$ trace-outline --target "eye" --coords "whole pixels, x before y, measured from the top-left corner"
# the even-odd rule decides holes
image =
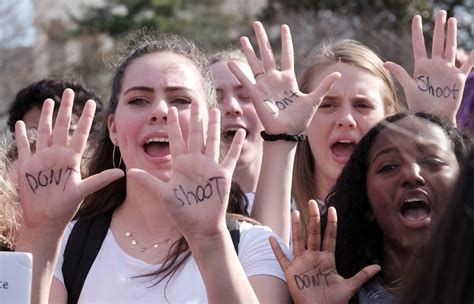
[[[388,164],[383,164],[377,171],[377,173],[387,173],[391,172],[395,170],[399,167],[399,164],[395,163],[386,163]]]
[[[324,102],[324,101],[320,104],[319,108],[334,108],[335,106],[335,104],[331,102]]]
[[[356,108],[367,109],[371,108],[368,104],[364,103],[359,103],[355,104],[355,106]]]
[[[445,164],[442,160],[435,158],[427,158],[423,160],[422,163],[423,164],[431,168],[438,168],[444,165]]]
[[[250,96],[245,94],[241,94],[237,96],[240,100],[248,102],[249,100],[250,102]]]
[[[128,102],[128,104],[135,105],[140,106],[138,105],[143,105],[149,103],[148,100],[143,97],[135,97],[131,98]]]
[[[184,97],[177,97],[173,99],[168,103],[175,105],[190,105],[192,102],[192,100],[188,98]]]

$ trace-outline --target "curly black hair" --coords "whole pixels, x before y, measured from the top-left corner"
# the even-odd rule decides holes
[[[46,78],[30,84],[18,92],[10,107],[7,125],[12,134],[15,130],[15,124],[18,120],[22,120],[27,112],[36,107],[41,108],[43,103],[47,98],[51,98],[56,104],[60,103],[63,92],[67,87],[75,91],[75,97],[73,109],[73,113],[80,117],[85,104],[89,99],[93,99],[96,103],[96,113],[99,113],[103,108],[103,103],[99,95],[92,90],[86,87],[85,84],[78,80],[68,76],[64,76],[60,77],[54,77]],[[93,126],[91,130],[95,130]]]
[[[443,130],[451,143],[458,162],[463,163],[470,147],[470,139],[447,122],[429,114],[419,112],[413,113],[404,112],[387,117],[376,125],[363,137],[355,148],[349,160],[343,169],[333,189],[327,199],[328,206],[334,206],[338,213],[338,228],[336,254],[337,270],[343,277],[351,277],[367,265],[383,263],[383,251],[382,232],[376,221],[369,218],[371,208],[366,190],[367,186],[368,158],[369,152],[376,141],[378,134],[390,124],[413,116],[438,126]]]

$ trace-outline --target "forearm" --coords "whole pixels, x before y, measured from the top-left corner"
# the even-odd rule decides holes
[[[291,184],[293,172],[293,168],[296,146],[296,142],[280,141],[265,141],[263,149],[263,159],[255,199],[252,209],[251,216],[264,225],[268,226],[288,244],[290,239],[291,205]]]
[[[214,237],[188,242],[199,269],[205,285],[209,303],[258,303],[257,297],[241,265],[236,253],[230,235],[226,229],[223,233]]]
[[[29,229],[22,226],[15,251],[22,252],[28,252],[33,254],[33,272],[31,298],[31,304],[46,304],[49,300],[49,294],[53,275],[58,255],[59,255],[60,244],[64,230],[52,229]]]

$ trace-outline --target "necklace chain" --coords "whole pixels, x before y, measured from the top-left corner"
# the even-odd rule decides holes
[[[131,239],[131,245],[133,246],[137,246],[140,250],[141,252],[145,252],[149,249],[151,248],[158,249],[160,244],[168,244],[171,242],[171,238],[166,238],[165,240],[154,243],[148,246],[142,246],[137,240],[133,238],[133,232],[129,231],[126,231],[125,234],[126,237],[130,239]]]

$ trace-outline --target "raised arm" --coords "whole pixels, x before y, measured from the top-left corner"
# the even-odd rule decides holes
[[[142,183],[153,193],[161,197],[170,216],[189,244],[192,254],[196,261],[205,285],[209,303],[257,303],[260,299],[256,296],[263,293],[261,289],[266,287],[269,294],[279,294],[287,301],[288,292],[283,281],[269,276],[264,282],[258,282],[254,285],[250,283],[239,261],[226,226],[225,217],[233,171],[239,156],[244,140],[244,133],[242,129],[238,131],[230,148],[222,163],[218,163],[220,136],[220,112],[216,109],[211,109],[207,137],[203,128],[201,113],[198,105],[194,102],[191,107],[190,135],[189,146],[184,142],[175,107],[168,111],[168,130],[172,160],[172,178],[167,182],[162,181],[143,170],[131,169],[128,173],[128,178],[133,178]]]
[[[233,62],[229,63],[229,67],[249,93],[267,134],[274,135],[282,134],[293,135],[301,135],[307,128],[322,99],[336,80],[341,76],[338,72],[328,75],[315,90],[309,94],[300,93],[294,70],[294,59],[292,39],[289,27],[285,25],[281,25],[281,37],[282,49],[280,70],[278,69],[273,52],[263,25],[259,22],[254,22],[253,26],[259,46],[261,61],[256,55],[247,37],[242,37],[240,41],[249,64],[255,77],[255,84],[246,77]],[[269,226],[288,244],[290,239],[291,182],[292,178],[294,158],[297,142],[279,139],[275,141],[264,141],[262,166],[251,216],[263,224]]]
[[[80,161],[85,148],[95,110],[95,101],[88,101],[81,116],[74,134],[69,138],[69,128],[74,97],[74,92],[68,89],[64,92],[54,128],[52,128],[52,121],[54,106],[54,101],[48,99],[44,102],[38,127],[38,137],[36,145],[36,152],[30,150],[26,134],[25,125],[22,121],[16,122],[16,141],[18,149],[18,171],[19,193],[22,210],[22,223],[16,251],[31,252],[34,260],[33,267],[32,303],[49,303],[48,299],[55,265],[59,252],[60,243],[66,226],[76,213],[84,197],[123,176],[123,172],[117,169],[105,171],[97,175],[82,180],[80,173]]]
[[[337,228],[337,215],[334,207],[330,207],[328,211],[328,221],[323,241],[321,246],[320,216],[318,207],[316,202],[312,200],[308,202],[310,215],[310,224],[307,243],[309,248],[305,249],[305,243],[302,238],[301,224],[298,211],[293,211],[292,224],[294,260],[289,261],[274,238],[270,238],[271,244],[277,258],[285,273],[294,303],[314,303],[337,304],[346,304],[357,291],[371,278],[380,270],[380,266],[376,265],[367,266],[353,277],[349,279],[345,279],[337,273],[336,266],[335,255]]]
[[[456,115],[461,103],[465,83],[468,75],[474,63],[474,52],[471,52],[468,58],[460,68],[455,67],[455,59],[457,47],[457,22],[455,18],[449,18],[446,23],[446,11],[441,10],[436,14],[432,45],[431,58],[427,54],[423,34],[421,16],[415,15],[412,21],[412,42],[414,62],[413,78],[409,75],[403,67],[392,62],[387,62],[383,65],[391,71],[402,86],[406,97],[409,110],[427,112],[447,119],[456,126]]]

